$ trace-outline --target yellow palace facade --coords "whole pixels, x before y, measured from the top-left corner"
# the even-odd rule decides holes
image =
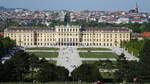
[[[124,41],[129,41],[131,37],[132,30],[122,27],[124,28],[114,28],[116,27],[110,28],[83,28],[80,26],[72,26],[68,25],[66,26],[62,25],[60,26],[56,26],[52,28],[42,28],[24,27],[11,27],[4,30],[4,35],[5,37],[9,37],[14,40],[16,40],[16,44],[20,46],[27,47],[42,47],[59,46],[120,46],[121,42]]]

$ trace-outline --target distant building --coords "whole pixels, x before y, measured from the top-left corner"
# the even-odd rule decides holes
[[[150,38],[150,32],[144,32],[142,33],[143,37],[145,37]]]
[[[148,22],[148,19],[147,18],[140,15],[135,15],[133,16],[129,16],[129,22],[132,23],[141,23]]]
[[[16,40],[17,45],[23,46],[26,47],[40,47],[57,46],[120,46],[121,41],[129,41],[131,37],[130,33],[131,35],[132,30],[123,27],[123,28],[86,28],[82,28],[79,26],[72,26],[66,25],[68,26],[56,26],[53,28],[41,28],[23,27],[11,27],[4,30],[4,35],[5,37],[9,37],[12,39]]]
[[[124,24],[129,23],[129,18],[120,18],[115,22],[118,24],[123,23]]]
[[[133,9],[129,10],[129,13],[139,13],[139,11],[138,4],[136,2],[136,7]]]
[[[144,32],[142,33],[132,33],[131,37],[133,37],[131,39],[143,40],[143,38],[150,38],[150,32]]]
[[[130,38],[134,40],[135,39],[139,40],[143,40],[143,36],[142,33],[132,33],[131,36],[133,38]]]
[[[0,36],[4,36],[4,33],[2,32],[0,32]]]

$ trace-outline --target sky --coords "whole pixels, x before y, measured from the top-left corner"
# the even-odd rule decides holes
[[[7,8],[24,8],[32,10],[41,10],[45,9],[56,10],[96,10],[109,11],[113,11],[122,10],[127,11],[133,8],[135,8],[136,1],[138,3],[139,9],[140,11],[145,12],[150,12],[150,0],[0,0],[0,6],[3,6]]]

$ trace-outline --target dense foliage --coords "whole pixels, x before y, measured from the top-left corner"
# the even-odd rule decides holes
[[[69,74],[68,69],[67,71],[64,67],[60,67],[53,64],[47,63],[49,62],[45,62],[41,64],[40,65],[39,70],[37,75],[37,79],[42,82],[57,81],[67,81],[68,80],[68,76]]]
[[[150,41],[149,39],[145,39],[143,46],[139,54],[139,58],[140,58],[139,62],[127,61],[122,53],[121,57],[120,55],[119,57],[117,66],[118,70],[119,71],[115,72],[115,79],[118,81],[133,81],[134,78],[138,79],[137,80],[137,82],[150,82],[150,60],[149,62],[150,56]]]
[[[35,81],[45,82],[56,81],[60,80],[58,81],[63,81],[67,80],[68,76],[68,70],[64,69],[66,68],[56,66],[56,65],[51,64],[47,61],[43,59],[39,60],[40,59],[33,55],[31,55],[27,53],[22,50],[21,50],[17,52],[10,58],[12,59],[6,60],[7,61],[3,64],[0,63],[0,81],[10,82],[11,80],[11,82],[24,81],[30,81],[37,80]]]
[[[140,77],[139,78],[144,81],[148,81],[149,83],[150,79],[150,59],[149,61],[150,57],[150,41],[148,38],[145,42],[143,49],[141,50],[139,58],[140,58],[140,60],[139,64],[140,62],[139,71],[140,75],[139,73]]]
[[[136,73],[137,67],[137,63],[139,62],[134,61],[130,61],[126,60],[125,55],[123,54],[121,54],[117,60],[117,69],[118,69],[114,74],[114,78],[115,80],[120,82],[125,81],[132,82],[134,77],[137,75],[137,71]]]
[[[122,43],[121,47],[127,49],[125,50],[129,50],[127,51],[135,56],[139,56],[140,51],[143,49],[143,44],[144,46],[145,39],[143,40],[131,40],[127,42],[122,42]]]
[[[3,38],[5,37],[0,37],[0,60],[7,52],[8,54],[8,51],[12,49],[15,45],[15,41],[10,39],[9,37]]]
[[[109,60],[100,60],[94,63],[94,64],[98,66],[99,68],[104,69],[116,69],[116,63]]]
[[[99,72],[99,69],[97,68],[98,67],[93,64],[82,64],[81,66],[75,69],[72,73],[73,80],[78,81],[82,80],[80,81],[92,82],[100,80],[102,80],[102,78]]]
[[[65,17],[64,18],[64,23],[66,24],[70,22],[70,13],[66,13]]]

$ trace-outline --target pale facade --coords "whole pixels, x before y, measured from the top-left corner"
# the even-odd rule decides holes
[[[59,46],[120,46],[122,40],[123,41],[129,41],[131,37],[131,35],[130,35],[132,31],[130,29],[126,28],[82,28],[79,26],[72,26],[66,25],[68,26],[56,26],[53,28],[40,28],[22,27],[13,27],[5,29],[4,34],[5,37],[9,37],[12,39],[16,40],[17,45],[27,47],[42,47]]]

